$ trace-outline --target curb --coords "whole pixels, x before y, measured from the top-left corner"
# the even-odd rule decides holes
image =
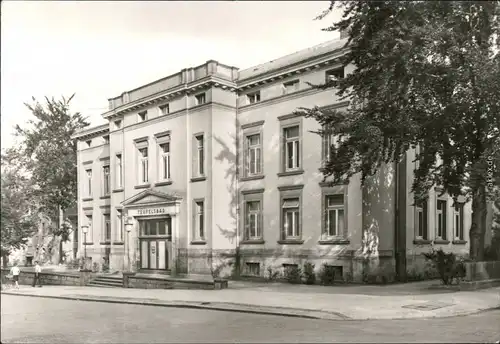
[[[174,301],[167,301],[163,302],[146,300],[133,300],[126,298],[122,298],[104,297],[104,298],[89,296],[63,296],[41,295],[19,293],[2,291],[2,295],[8,295],[34,297],[67,300],[94,302],[99,302],[117,304],[125,304],[149,306],[177,308],[196,309],[231,312],[265,315],[279,316],[310,319],[338,321],[341,320],[356,320],[339,313],[332,313],[320,311],[312,311],[290,308],[280,308],[231,303],[227,303],[228,307],[223,307],[224,303],[214,302]],[[276,311],[276,309],[282,309],[283,311]]]

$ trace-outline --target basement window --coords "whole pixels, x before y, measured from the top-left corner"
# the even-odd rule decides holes
[[[260,102],[261,98],[260,97],[260,91],[256,91],[258,92],[255,92],[247,94],[247,97],[249,104],[253,104],[259,102]]]
[[[325,82],[341,79],[345,78],[344,67],[339,67],[334,69],[326,71],[325,76]]]
[[[142,122],[146,120],[147,120],[147,112],[145,111],[143,112],[138,113],[138,122]]]

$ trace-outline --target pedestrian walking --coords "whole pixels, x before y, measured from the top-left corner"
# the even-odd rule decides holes
[[[19,284],[18,284],[20,272],[20,268],[17,265],[17,263],[14,263],[14,266],[11,268],[10,273],[12,276],[14,284],[17,290],[18,288],[19,290]]]
[[[35,273],[33,281],[32,287],[36,287],[35,286],[38,281],[38,285],[39,287],[43,286],[41,284],[40,274],[42,270],[38,262],[39,261],[35,261]]]

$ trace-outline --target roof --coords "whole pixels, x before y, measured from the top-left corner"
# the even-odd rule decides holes
[[[239,71],[239,76],[238,80],[248,79],[262,74],[268,73],[275,70],[292,65],[299,62],[337,50],[342,49],[347,42],[347,39],[337,39],[339,38],[316,45],[312,47],[307,48],[265,63],[245,69]]]

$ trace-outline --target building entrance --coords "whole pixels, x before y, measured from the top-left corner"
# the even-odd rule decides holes
[[[140,242],[140,253],[141,269],[154,270],[170,270],[171,246],[171,238],[172,218],[166,217],[168,218],[139,220],[139,226],[140,234],[139,238]]]

